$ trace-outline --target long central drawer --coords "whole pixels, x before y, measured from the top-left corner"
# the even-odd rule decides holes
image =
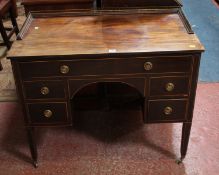
[[[96,59],[83,59],[79,60],[49,61],[43,61],[23,62],[19,63],[22,78],[26,79],[31,78],[46,77],[69,76],[101,75],[122,74],[131,74],[152,73],[156,73],[179,72],[190,72],[192,60],[190,56],[182,56],[176,57],[165,57],[143,58],[118,58]]]

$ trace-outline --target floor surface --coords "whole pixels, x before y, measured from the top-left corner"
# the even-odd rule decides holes
[[[213,83],[209,84],[199,84],[198,88],[194,115],[194,119],[187,156],[183,164],[179,165],[175,164],[175,159],[179,156],[181,132],[181,124],[159,124],[143,125],[140,111],[113,112],[109,113],[105,112],[95,112],[88,115],[77,115],[78,119],[74,127],[64,128],[38,129],[36,134],[38,138],[37,142],[39,154],[39,166],[36,170],[30,163],[30,155],[28,147],[20,108],[17,103],[0,103],[0,175],[66,175],[208,175],[218,175],[219,169],[219,146],[218,142],[219,138],[219,83]]]
[[[182,0],[183,2],[184,7],[183,9],[193,29],[198,36],[200,40],[205,47],[206,51],[203,53],[200,68],[199,80],[201,81],[210,82],[218,82],[219,80],[219,6],[213,1],[215,0]]]

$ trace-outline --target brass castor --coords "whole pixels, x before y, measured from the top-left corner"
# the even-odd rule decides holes
[[[179,166],[182,162],[183,164],[183,161],[185,157],[186,156],[182,156],[182,157],[176,160],[176,162]]]
[[[33,161],[33,165],[36,169],[38,166],[38,162],[37,161]]]

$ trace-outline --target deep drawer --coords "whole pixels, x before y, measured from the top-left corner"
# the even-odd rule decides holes
[[[100,59],[94,59],[62,61],[44,61],[26,62],[22,62],[19,64],[21,72],[22,77],[26,79],[28,78],[37,77],[65,76],[97,75],[124,74],[152,73],[178,72],[190,72],[191,68],[192,57],[186,56],[181,56],[179,57],[165,57],[143,58],[122,58]]]
[[[189,92],[189,77],[185,76],[177,76],[175,77],[154,77],[150,78],[150,96],[172,96],[176,95],[181,96],[188,96]]]
[[[186,99],[177,99],[175,100],[150,100],[148,103],[148,110],[147,121],[152,122],[179,122],[186,121],[186,118],[188,102]]]
[[[57,103],[39,103],[27,104],[28,111],[29,121],[31,125],[54,125],[63,124],[68,122],[68,116],[67,103],[61,102]]]
[[[66,97],[66,87],[64,81],[59,81],[53,80],[55,81],[32,81],[24,82],[24,95],[26,99],[62,99]]]

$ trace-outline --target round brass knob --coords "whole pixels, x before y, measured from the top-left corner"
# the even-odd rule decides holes
[[[48,118],[52,117],[53,114],[51,110],[45,110],[43,114],[44,114],[44,117]]]
[[[70,70],[69,66],[65,65],[62,65],[60,68],[60,72],[63,74],[67,74]]]
[[[49,94],[49,88],[47,87],[42,87],[41,89],[41,93],[42,95],[46,95]]]
[[[167,83],[165,87],[166,91],[170,92],[174,90],[175,86],[173,83]]]
[[[153,64],[150,62],[146,62],[144,65],[144,69],[148,71],[152,69],[153,68]]]
[[[165,115],[171,115],[173,111],[174,110],[170,107],[165,107],[164,112]]]

